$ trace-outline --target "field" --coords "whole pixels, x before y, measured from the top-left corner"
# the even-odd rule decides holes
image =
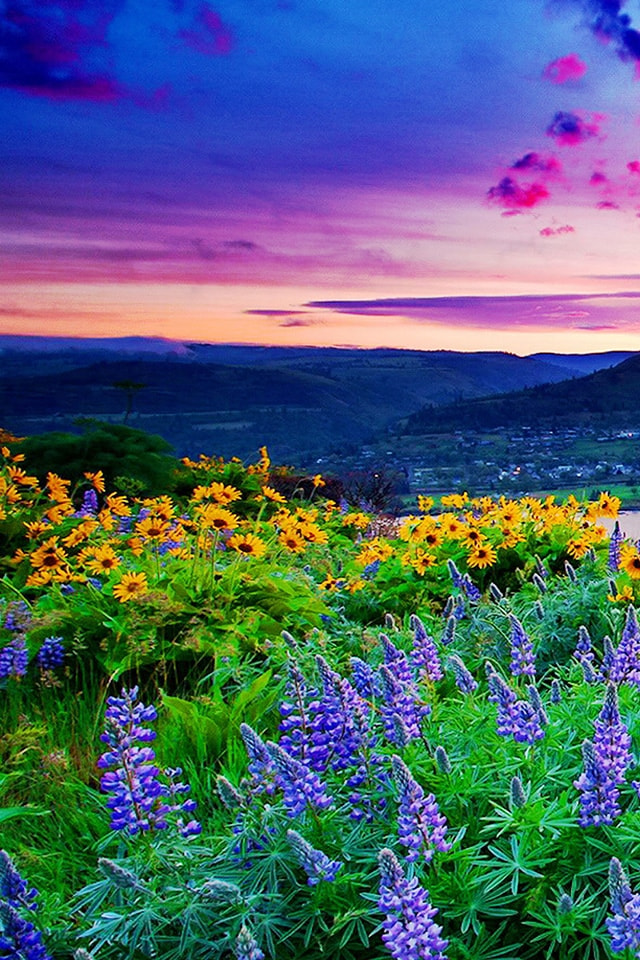
[[[636,768],[640,736],[640,632],[635,611],[640,589],[640,551],[611,527],[620,504],[608,491],[593,499],[444,495],[438,503],[419,495],[412,514],[400,519],[373,515],[366,507],[328,499],[329,482],[320,475],[298,478],[271,463],[266,448],[255,464],[209,457],[177,463],[170,493],[115,492],[98,469],[69,478],[26,470],[19,441],[7,436],[0,469],[1,604],[0,955],[21,960],[138,960],[334,958],[341,960],[600,958],[640,956],[640,777]]]

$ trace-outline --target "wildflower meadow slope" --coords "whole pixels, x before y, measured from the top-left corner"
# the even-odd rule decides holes
[[[76,481],[24,469],[19,441],[7,436],[0,469],[0,708],[2,713],[0,794],[0,953],[23,960],[79,960],[316,958],[426,960],[640,957],[640,630],[636,613],[640,580],[639,546],[602,526],[601,517],[615,517],[620,503],[606,493],[591,502],[451,496],[418,499],[414,515],[397,519],[327,497],[324,477],[299,478],[271,464],[266,449],[254,465],[208,457],[177,464],[172,490],[153,498],[109,490],[99,469]]]

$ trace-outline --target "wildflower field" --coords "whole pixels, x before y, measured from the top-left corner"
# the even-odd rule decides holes
[[[606,492],[593,502],[446,496],[438,504],[419,496],[414,515],[396,520],[327,497],[328,484],[318,475],[289,490],[287,471],[272,466],[265,449],[255,465],[209,457],[182,462],[171,494],[132,497],[107,489],[101,470],[87,471],[75,482],[52,473],[39,477],[25,469],[19,441],[7,438],[0,468],[0,823],[0,956],[20,960],[139,960],[338,958],[342,960],[428,960],[640,957],[640,630],[635,611],[640,589],[639,547],[600,525],[620,507]]]

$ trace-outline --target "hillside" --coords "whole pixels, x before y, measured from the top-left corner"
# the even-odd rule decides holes
[[[604,369],[580,378],[530,387],[520,391],[455,403],[440,408],[435,417],[433,407],[426,407],[409,417],[400,429],[400,433],[411,434],[447,432],[457,429],[479,429],[486,430],[508,426],[577,425],[581,423],[606,427],[636,423],[640,418],[640,355],[635,354],[612,368]]]
[[[267,443],[276,458],[296,463],[385,434],[392,424],[427,404],[438,406],[456,401],[558,380],[576,373],[539,360],[502,353],[459,353],[446,351],[362,350],[330,348],[290,348],[184,343],[174,350],[165,342],[116,341],[111,349],[108,342],[86,341],[85,349],[65,341],[57,352],[46,339],[41,351],[31,337],[26,345],[0,337],[0,423],[19,434],[72,429],[76,418],[96,417],[129,424],[159,434],[171,442],[178,453],[196,456],[203,451],[251,457],[262,443]]]

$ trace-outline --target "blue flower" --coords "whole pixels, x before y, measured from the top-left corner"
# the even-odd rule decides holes
[[[62,637],[47,637],[42,644],[36,658],[39,665],[44,671],[51,671],[58,667],[63,665],[65,658],[65,649]]]
[[[510,669],[513,676],[525,675],[530,676],[535,676],[535,657],[531,640],[525,631],[521,623],[515,615],[510,614],[509,618],[511,626],[511,635],[510,639],[511,649],[511,656]]]
[[[106,805],[111,811],[111,829],[125,830],[131,835],[150,830],[163,830],[170,826],[166,816],[171,815],[180,834],[185,837],[200,832],[200,825],[191,819],[185,824],[182,814],[190,814],[196,807],[195,801],[177,799],[190,790],[189,786],[175,781],[182,771],[178,769],[164,771],[164,779],[155,763],[155,753],[148,745],[157,735],[145,725],[157,719],[157,712],[154,706],[147,706],[137,701],[138,687],[128,690],[123,690],[120,698],[108,697],[105,715],[106,730],[99,738],[110,747],[98,760],[98,768],[106,770],[101,779],[101,786],[104,792],[112,794]]]
[[[410,617],[410,624],[414,632],[413,647],[410,656],[411,664],[417,672],[419,679],[426,679],[434,684],[443,677],[443,673],[434,639],[429,636],[420,618],[414,614]]]
[[[611,948],[614,953],[619,953],[629,949],[633,951],[636,958],[640,952],[640,895],[633,893],[625,873],[620,862],[617,858],[611,858],[609,873],[609,884],[611,903],[614,916],[606,919],[607,930],[611,936]]]
[[[42,943],[42,935],[31,922],[25,919],[8,902],[0,902],[0,956],[5,957],[9,960],[53,960]]]
[[[438,911],[429,902],[428,893],[419,883],[416,877],[407,878],[395,854],[386,847],[379,854],[380,882],[378,907],[384,915],[382,939],[394,960],[446,960],[445,950],[449,943],[440,936],[442,928],[432,921]]]
[[[432,860],[435,850],[446,852],[452,847],[445,839],[447,828],[446,818],[441,814],[433,793],[425,794],[424,790],[413,777],[409,769],[399,756],[393,755],[392,762],[394,779],[400,795],[400,802],[398,816],[398,833],[400,842],[409,849],[406,858],[409,863],[415,861],[422,855],[427,863]]]
[[[258,946],[249,929],[243,924],[236,939],[235,946],[235,954],[236,960],[264,960],[264,953]]]
[[[472,694],[478,687],[478,683],[474,678],[461,659],[458,655],[454,654],[448,658],[448,664],[452,669],[454,673],[456,685],[461,692],[465,694]]]
[[[334,881],[338,871],[343,865],[340,861],[333,861],[321,851],[317,850],[296,831],[289,829],[287,833],[287,839],[300,864],[308,875],[307,883],[311,886],[318,884],[322,880],[329,882]]]
[[[614,779],[606,768],[602,764],[593,744],[589,741],[584,741],[582,747],[584,766],[584,771],[573,784],[580,793],[581,814],[578,823],[583,827],[609,825],[620,815],[621,811],[618,801],[619,797],[619,790]]]

